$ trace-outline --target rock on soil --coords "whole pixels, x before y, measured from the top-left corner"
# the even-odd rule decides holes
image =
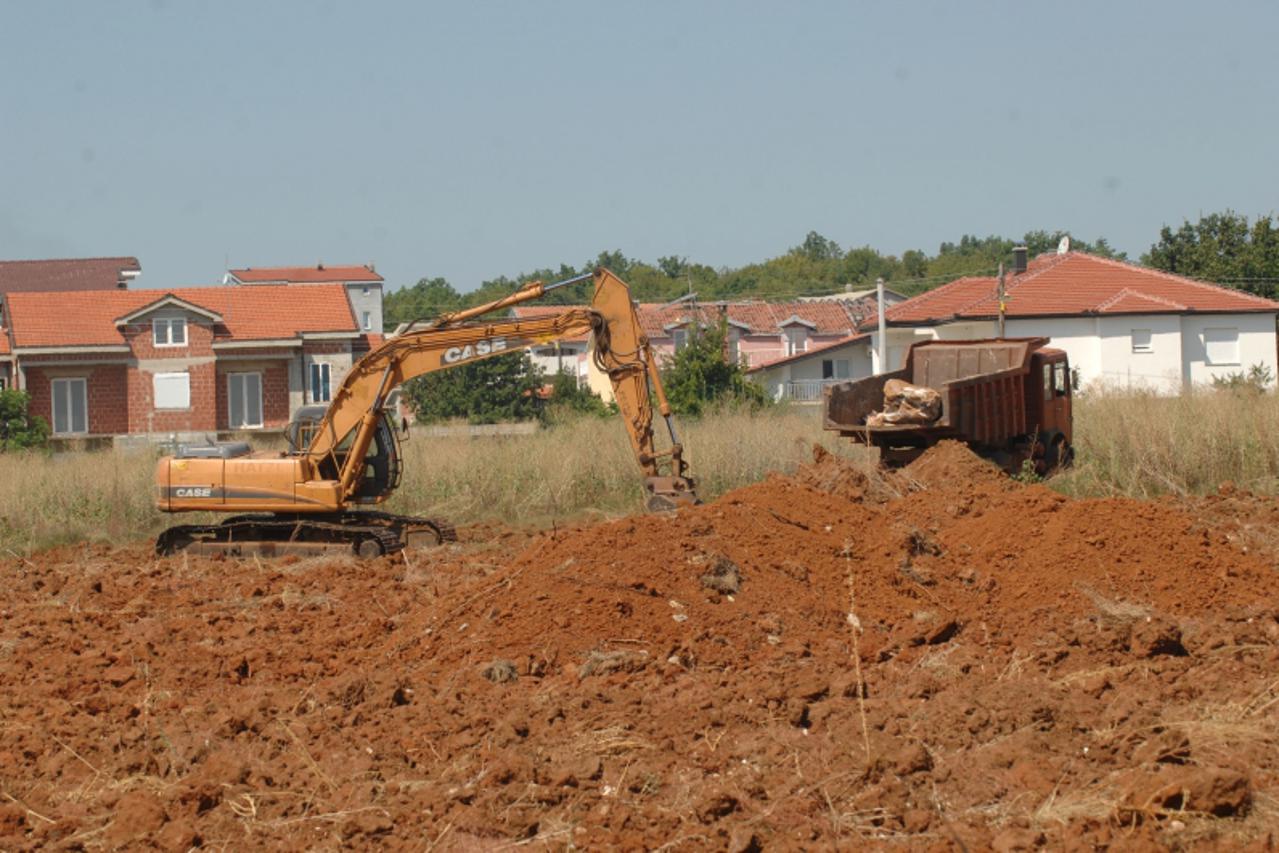
[[[1279,503],[1233,492],[1193,503],[1066,499],[1043,487],[1013,484],[959,445],[941,445],[889,478],[828,454],[791,477],[776,476],[697,508],[540,533],[488,525],[448,548],[362,563],[334,559],[259,561],[153,557],[148,546],[68,548],[0,563],[0,675],[6,687],[0,702],[0,847],[420,848],[487,849],[531,840],[539,848],[822,849],[893,845],[905,849],[1235,847],[1266,843],[1279,819],[1279,577],[1271,539],[1251,519],[1279,519]]]

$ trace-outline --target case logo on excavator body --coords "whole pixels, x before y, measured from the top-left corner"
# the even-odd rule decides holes
[[[446,364],[450,364],[499,352],[505,351],[507,347],[506,338],[493,338],[483,340],[461,347],[451,347],[445,350],[442,361]]]
[[[209,487],[178,487],[173,490],[175,497],[184,498],[209,498],[213,496],[213,490]]]

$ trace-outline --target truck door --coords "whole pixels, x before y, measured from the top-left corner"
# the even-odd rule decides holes
[[[1072,441],[1071,429],[1072,421],[1071,401],[1072,397],[1071,380],[1067,358],[1063,355],[1059,357],[1045,362],[1045,398],[1043,431],[1048,433],[1057,432],[1064,436],[1067,442]]]

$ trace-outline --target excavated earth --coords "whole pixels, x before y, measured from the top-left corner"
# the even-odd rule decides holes
[[[495,850],[515,847],[691,850],[832,849],[1271,849],[1279,830],[1279,503],[1232,490],[1194,502],[1066,499],[1043,486],[1014,484],[957,445],[944,445],[889,478],[820,451],[812,465],[677,513],[544,531],[473,527],[458,545],[372,561],[153,558],[148,546],[72,548],[0,561],[0,849],[316,849]]]

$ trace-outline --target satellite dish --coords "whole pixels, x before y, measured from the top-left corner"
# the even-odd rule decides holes
[[[1068,235],[1067,236],[1063,236],[1059,242],[1057,249],[1057,254],[1062,255],[1067,254],[1070,250],[1070,239]]]

